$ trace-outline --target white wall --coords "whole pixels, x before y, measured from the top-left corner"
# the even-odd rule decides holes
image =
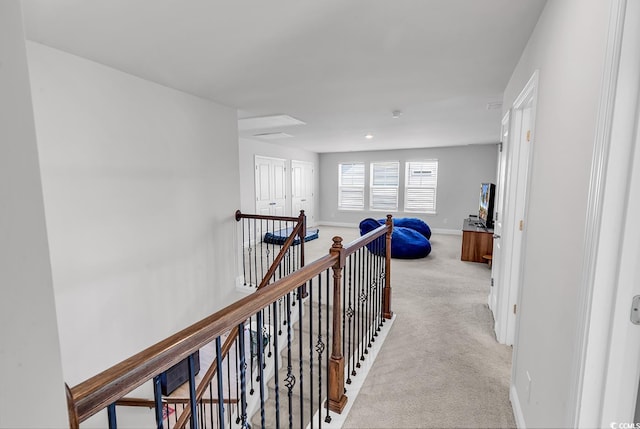
[[[233,248],[235,227],[234,212],[240,206],[236,111],[141,79],[81,58],[34,43],[28,43],[28,52],[48,231],[65,381],[74,385],[226,305],[234,288],[236,262]]]
[[[312,162],[314,166],[314,188],[316,191],[314,197],[315,217],[318,218],[319,188],[319,157],[317,153],[291,147],[269,143],[252,139],[242,138],[239,141],[239,167],[240,173],[241,207],[241,212],[252,214],[256,212],[255,203],[256,199],[255,195],[255,175],[254,164],[255,156],[278,158],[287,160],[287,180],[286,189],[288,198],[292,196],[291,185],[291,160]],[[287,214],[291,215],[291,202],[289,198],[287,202]],[[296,212],[294,216],[299,215]]]
[[[0,5],[0,99],[0,287],[1,292],[0,303],[0,428],[38,428],[67,427],[68,423],[50,263],[41,183],[21,12],[20,1],[2,1]]]
[[[495,183],[497,166],[497,145],[472,145],[465,146],[418,149],[360,152],[324,153],[320,155],[320,174],[321,180],[320,215],[321,222],[358,225],[361,220],[368,217],[382,218],[388,213],[379,211],[373,212],[368,210],[369,188],[365,188],[365,211],[350,211],[338,210],[338,164],[346,162],[365,162],[365,172],[368,178],[370,163],[376,161],[401,161],[399,208],[403,208],[404,161],[431,159],[438,159],[438,183],[436,209],[436,215],[400,212],[392,213],[395,217],[418,217],[423,219],[434,229],[461,231],[463,220],[471,214],[478,214],[480,186],[483,182]]]
[[[521,410],[520,421],[528,427],[570,427],[573,404],[569,402],[574,381],[572,377],[572,365],[578,325],[578,305],[581,282],[585,221],[591,163],[610,3],[602,0],[555,0],[548,2],[505,91],[503,107],[509,108],[536,68],[540,71],[536,122],[532,153],[531,183],[526,221],[523,274],[513,361],[514,368],[512,393],[516,410]],[[532,380],[529,386],[527,372]]]

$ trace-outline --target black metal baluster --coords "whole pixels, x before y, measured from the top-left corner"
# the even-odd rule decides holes
[[[302,286],[299,286],[296,290],[297,295],[298,307],[299,335],[299,374],[300,380],[299,380],[300,410],[300,428],[304,427],[304,416],[303,373],[304,368],[303,367],[303,319],[302,296],[301,289],[302,291]]]
[[[289,428],[293,428],[292,401],[293,388],[295,385],[295,377],[292,373],[292,369],[291,342],[292,338],[291,325],[291,293],[288,293],[286,297],[286,305],[287,327],[287,376],[285,380],[288,393]]]
[[[323,342],[322,329],[322,272],[318,276],[318,335],[315,349],[318,354],[318,404],[319,408],[318,419],[318,425],[320,429],[322,426],[322,414],[321,410],[322,402],[322,355],[325,347]],[[327,311],[328,313],[329,304],[327,301]],[[310,296],[312,296],[311,291],[310,292]],[[313,416],[313,409],[311,414]]]
[[[267,356],[269,359],[272,355],[273,345],[271,339],[273,336],[272,310],[270,305],[268,308],[267,306],[268,316],[268,324],[267,322],[268,330],[268,339],[269,337],[268,346],[268,352]]]
[[[278,360],[279,356],[278,335],[273,336],[274,348],[274,371],[275,393],[275,408],[276,428],[280,428],[280,403],[279,380],[279,364]],[[279,301],[273,303],[274,325],[279,327],[277,306],[279,305]]]
[[[263,315],[261,310],[256,314],[257,320],[256,338],[257,354],[257,360],[259,383],[260,405],[261,427],[265,427],[265,409],[264,372],[264,345],[263,341],[264,333],[262,323]]]
[[[246,386],[246,365],[247,367],[245,356],[245,327],[244,323],[240,323],[238,327],[239,358],[240,374],[240,390],[241,394],[240,401],[240,421],[242,429],[248,429],[249,427],[247,420],[247,409]]]
[[[197,412],[196,390],[195,375],[195,368],[194,355],[192,354],[188,356],[188,365],[189,387],[191,415],[192,415],[190,429],[198,429]]]
[[[109,429],[117,429],[116,405],[115,402],[107,406],[107,412]]]
[[[155,411],[156,427],[159,429],[163,429],[163,424],[162,401],[162,395],[160,381],[160,377],[156,375],[153,379],[154,397],[155,407]]]
[[[355,365],[353,361],[353,356],[355,352],[352,353],[352,348],[354,332],[354,324],[353,315],[354,317],[353,299],[355,288],[354,273],[356,262],[355,256],[353,254],[349,256],[349,264],[348,295],[349,302],[346,314],[348,318],[348,339],[347,343],[348,349],[347,355],[348,371],[348,376],[345,384],[351,384],[351,376],[356,376]]]
[[[239,340],[235,340],[235,359],[236,369],[235,373],[236,385],[236,396],[240,391],[241,389],[239,377],[240,371],[240,359],[239,344]],[[241,411],[240,406],[241,406],[240,402],[236,402],[236,411],[237,415],[236,420],[236,424],[239,424],[241,420],[240,421]],[[237,335],[240,335],[241,331],[240,333]]]
[[[219,336],[215,339],[216,345],[216,353],[217,377],[218,399],[219,406],[218,407],[218,418],[220,427],[224,427],[224,406],[223,408],[224,400],[223,384],[222,375],[223,374],[222,367],[222,359],[223,359],[221,347],[221,340]],[[211,410],[211,414],[212,428],[213,426],[213,410]],[[213,390],[211,385],[209,386],[210,392]]]
[[[353,305],[354,309],[354,328],[353,351],[353,370],[352,375],[356,376],[356,368],[360,368],[358,352],[359,354],[359,333],[358,329],[359,325],[358,321],[359,315],[358,307],[359,299],[359,292],[361,280],[359,275],[360,269],[360,265],[359,256],[357,252],[354,255],[355,266],[354,271]]]
[[[363,339],[362,324],[363,315],[362,314],[362,289],[364,281],[364,266],[362,252],[359,251],[356,253],[359,260],[358,285],[358,300],[356,304],[357,308],[357,316],[356,320],[357,324],[356,358],[357,360],[356,367],[359,368],[361,367],[360,359],[358,358],[363,357],[362,348]],[[361,356],[357,356],[359,354]]]
[[[326,344],[328,348],[331,343],[330,332],[330,323],[331,315],[329,303],[330,299],[330,272],[327,268],[325,277],[326,279],[326,286],[327,312],[325,332],[326,332]],[[328,400],[329,388],[329,377],[327,374],[326,381],[327,405],[325,408],[326,410],[325,422],[329,423],[331,422],[331,418],[329,414]],[[327,349],[326,358],[326,369],[328,372],[329,366],[329,359],[331,353]],[[321,411],[319,414],[321,415]]]
[[[360,253],[360,257],[362,261],[362,269],[361,274],[362,280],[360,294],[360,314],[361,336],[360,340],[361,348],[360,346],[361,355],[360,360],[363,361],[365,360],[366,342],[366,306],[367,293],[366,274],[366,261],[365,254],[362,248],[357,251]]]
[[[242,250],[243,256],[242,260],[243,268],[243,276],[244,286],[248,285],[247,284],[246,260],[245,251],[246,240],[245,237],[245,223],[244,219],[241,219],[241,225],[240,223],[242,234]]]
[[[309,297],[308,301],[309,307],[309,371],[309,386],[310,408],[310,413],[311,419],[310,424],[310,428],[313,429],[313,403],[314,403],[313,386],[313,341],[313,279],[310,279],[308,289]]]
[[[249,356],[250,386],[249,395],[253,395],[255,391],[254,388],[254,359],[253,336],[252,330],[253,326],[253,317],[249,317],[249,343],[250,341],[249,348]]]
[[[367,289],[367,327],[368,347],[366,352],[368,353],[368,348],[372,347],[373,330],[372,329],[373,324],[372,317],[372,290],[374,286],[374,279],[372,254],[366,251],[367,263],[368,280]]]

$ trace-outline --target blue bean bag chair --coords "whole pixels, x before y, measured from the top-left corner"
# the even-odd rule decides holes
[[[392,234],[391,247],[391,258],[410,259],[422,258],[428,256],[431,251],[431,246],[429,240],[420,233],[412,229],[404,227],[394,226]],[[380,227],[380,223],[373,218],[367,218],[360,222],[359,228],[361,236],[366,234]],[[385,256],[385,237],[383,236],[366,246],[373,254]]]
[[[426,222],[421,219],[417,218],[392,218],[394,227],[404,227],[412,229],[422,234],[425,238],[430,239],[431,237],[431,232],[430,228]],[[386,219],[379,219],[380,224],[385,224]]]

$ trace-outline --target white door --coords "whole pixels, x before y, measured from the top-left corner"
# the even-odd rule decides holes
[[[494,314],[494,320],[496,319],[495,314],[497,310],[497,304],[499,292],[502,287],[502,279],[501,275],[502,261],[502,238],[504,203],[504,199],[506,184],[506,170],[508,145],[510,112],[506,113],[502,121],[501,136],[501,142],[499,146],[495,209],[494,224],[494,237],[492,267],[491,285],[489,297],[489,306]],[[497,328],[495,325],[494,328],[497,334]]]
[[[508,161],[506,167],[504,197],[502,201],[503,209],[501,231],[500,259],[495,270],[499,279],[499,284],[495,286],[497,295],[495,316],[496,336],[499,342],[510,345],[514,344],[517,309],[523,257],[523,246],[526,227],[526,206],[528,189],[530,154],[534,136],[533,130],[537,89],[537,73],[536,71],[512,106],[509,121],[509,136],[507,149]]]
[[[286,161],[282,159],[271,158],[255,156],[255,178],[256,200],[256,213],[261,215],[282,216],[286,216]]]
[[[313,163],[310,162],[291,160],[292,190],[292,209],[291,213],[293,217],[299,214],[300,210],[304,210],[307,220],[307,226],[315,225],[314,206],[314,170]]]

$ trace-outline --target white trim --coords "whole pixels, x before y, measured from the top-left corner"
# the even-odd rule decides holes
[[[509,397],[512,405],[516,427],[520,429],[526,429],[526,425],[520,402],[515,385],[512,384],[510,388],[510,393]]]
[[[435,234],[450,235],[454,235],[461,236],[462,234],[462,230],[453,229],[435,228],[430,230]]]
[[[504,343],[508,345],[514,345],[514,355],[516,350],[519,315],[514,315],[511,309],[515,305],[521,308],[521,291],[524,275],[524,262],[526,258],[525,252],[527,236],[527,223],[529,203],[529,194],[531,182],[531,173],[533,165],[533,148],[535,144],[536,134],[535,128],[539,74],[539,70],[536,69],[521,92],[512,105],[510,121],[510,139],[509,170],[507,174],[509,183],[509,195],[505,196],[505,204],[503,219],[503,237],[508,236],[503,242],[504,246],[503,252],[509,256],[501,262],[504,270],[502,282],[507,285],[500,310],[504,339]],[[522,123],[523,113],[527,108],[530,110],[528,127],[530,132],[528,143],[522,141]],[[519,236],[518,220],[524,220],[525,226]],[[527,151],[526,166],[521,165],[523,150]],[[524,180],[524,193],[520,186],[520,180]],[[514,196],[516,201],[508,202],[510,196]],[[512,374],[515,379],[516,369],[514,364]],[[523,201],[518,201],[519,194],[523,197]]]
[[[570,410],[570,420],[575,427],[588,426],[599,426],[603,399],[609,338],[610,316],[616,289],[608,286],[609,292],[602,290],[603,294],[598,299],[599,312],[593,311],[593,298],[597,287],[596,274],[601,265],[597,263],[600,252],[618,252],[610,247],[614,243],[601,243],[602,233],[602,216],[604,203],[614,110],[622,45],[626,0],[613,0],[609,20],[609,30],[605,56],[602,89],[596,126],[586,218],[581,289],[578,308],[578,322],[573,369],[575,368],[573,376],[575,381],[570,391],[570,403],[575,405]],[[606,231],[613,238],[619,235],[611,234],[613,229],[619,230],[621,225],[609,224]],[[602,347],[589,347],[591,342],[599,343]],[[590,373],[588,385],[585,382],[587,369]],[[605,298],[609,302],[602,302],[600,298]],[[622,211],[623,206],[616,209]]]
[[[359,225],[356,223],[335,222],[326,221],[321,221],[317,223],[319,227],[323,226],[336,227],[341,227],[358,228]]]

